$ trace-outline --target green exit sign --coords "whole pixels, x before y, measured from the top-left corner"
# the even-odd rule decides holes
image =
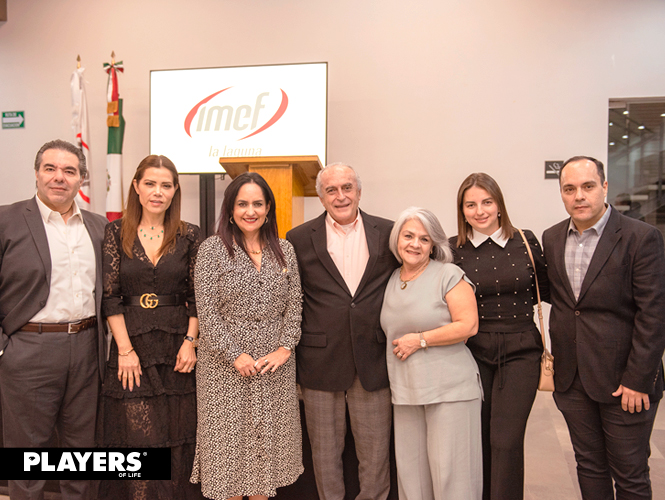
[[[12,111],[10,112],[2,112],[2,129],[6,129],[25,128],[25,111]]]

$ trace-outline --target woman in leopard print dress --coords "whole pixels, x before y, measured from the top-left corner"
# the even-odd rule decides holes
[[[200,246],[195,274],[195,286],[201,333],[197,371],[198,419],[196,454],[191,481],[200,482],[203,494],[212,499],[240,498],[263,499],[276,494],[276,488],[293,483],[303,471],[300,419],[295,379],[295,347],[300,338],[301,296],[300,282],[294,250],[288,242],[277,238],[274,195],[264,179],[256,173],[246,173],[237,177],[226,189],[218,232]]]

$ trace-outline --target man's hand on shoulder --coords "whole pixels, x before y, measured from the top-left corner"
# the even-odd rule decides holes
[[[618,389],[612,395],[613,397],[617,397],[621,396],[621,405],[623,410],[632,413],[636,412],[640,413],[643,407],[646,411],[650,409],[650,402],[648,394],[635,391],[624,386],[620,385]]]

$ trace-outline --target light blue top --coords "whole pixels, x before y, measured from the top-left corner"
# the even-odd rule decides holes
[[[436,346],[418,350],[402,362],[393,353],[392,341],[408,333],[424,332],[451,323],[451,317],[445,297],[448,292],[463,279],[471,284],[457,265],[432,260],[422,274],[414,280],[409,282],[405,289],[400,289],[399,268],[394,271],[386,287],[380,320],[387,339],[387,364],[393,405],[420,405],[444,402],[467,401],[483,397],[478,368],[472,354],[463,342],[446,346]]]

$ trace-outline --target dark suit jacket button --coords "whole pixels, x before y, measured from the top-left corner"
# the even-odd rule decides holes
[[[578,310],[576,310],[575,313],[576,316],[579,316],[580,315],[580,311]]]
[[[355,308],[356,307],[355,303],[352,302],[350,306],[352,307],[350,308]]]

